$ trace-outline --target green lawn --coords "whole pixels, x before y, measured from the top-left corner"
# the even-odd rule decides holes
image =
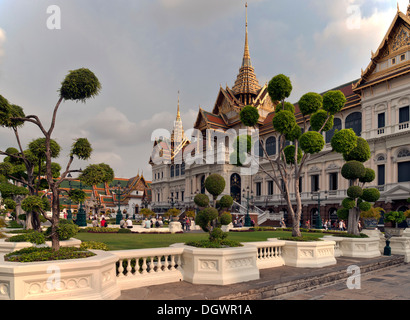
[[[102,242],[108,245],[109,250],[122,250],[135,249],[152,248],[167,247],[172,244],[177,243],[184,243],[190,241],[194,241],[207,239],[209,234],[205,233],[161,234],[111,234],[79,233],[74,237],[83,241],[95,241]],[[286,231],[255,231],[253,232],[230,232],[228,238],[229,240],[233,240],[243,242],[266,241],[269,238],[290,237],[292,232]],[[302,233],[302,235],[320,238],[325,234],[319,233]]]

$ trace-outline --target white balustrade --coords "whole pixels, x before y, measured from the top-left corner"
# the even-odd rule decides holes
[[[255,246],[257,249],[257,265],[259,269],[263,269],[276,267],[284,265],[284,261],[282,255],[282,249],[286,242],[273,239],[269,241],[265,241],[244,243],[243,244],[247,246]]]
[[[176,247],[178,248],[169,247],[165,248],[144,249],[132,250],[112,251],[110,252],[118,257],[116,272],[117,270],[117,279],[122,290],[132,288],[142,287],[148,285],[168,283],[182,280],[182,259],[183,247]]]

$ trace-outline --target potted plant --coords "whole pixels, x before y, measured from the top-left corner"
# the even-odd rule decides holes
[[[374,207],[372,206],[369,210],[365,211],[361,211],[361,217],[363,221],[365,230],[366,229],[373,229],[377,228],[378,222],[381,217],[381,213],[383,209],[379,207]]]
[[[171,216],[173,221],[178,221],[179,219],[179,217],[178,217],[181,212],[181,210],[174,208],[172,208],[168,210],[167,213],[168,213],[170,217]]]
[[[405,228],[398,228],[398,224],[406,220],[406,216],[403,211],[391,211],[387,213],[386,213],[384,217],[385,223],[385,232],[391,235],[392,236],[402,236],[403,233]],[[390,226],[387,225],[386,222],[389,223],[390,221]]]

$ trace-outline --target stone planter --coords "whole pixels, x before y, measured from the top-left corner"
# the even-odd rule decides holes
[[[403,236],[403,235],[405,228],[399,228],[389,227],[385,227],[385,233],[388,234],[393,237],[399,237]]]
[[[368,258],[372,258],[381,256],[380,247],[380,238],[375,236],[371,236],[368,238],[357,238],[341,237],[342,239],[339,246],[343,256],[347,257]]]
[[[184,246],[184,250],[182,256],[182,268],[185,281],[195,284],[222,285],[226,285],[259,279],[259,270],[256,263],[257,255],[257,251],[256,247],[248,246],[233,248],[220,248],[216,249],[206,248],[199,248],[188,246]]]
[[[25,263],[4,261],[4,254],[0,255],[0,300],[58,300],[62,299],[79,300],[111,300],[120,297],[120,290],[116,281],[116,275],[115,264],[117,260],[116,256],[108,252],[94,250],[96,256],[80,259]]]
[[[367,229],[374,229],[378,227],[378,219],[374,218],[364,218],[363,220],[364,228]]]
[[[31,247],[35,246],[35,245],[29,242],[10,242],[4,241],[7,239],[0,239],[0,253],[5,253],[5,254],[25,248]],[[81,245],[81,241],[77,239],[71,238],[72,239],[61,241],[60,242],[60,246],[63,247],[78,247]],[[46,242],[43,246],[47,246],[51,247],[51,241],[46,241]]]
[[[285,244],[283,248],[283,258],[285,262],[285,265],[289,266],[305,268],[318,268],[332,265],[336,264],[335,253],[335,246],[336,242],[331,240],[319,241],[285,241]]]
[[[404,262],[409,264],[410,260],[410,237],[406,237],[404,236],[402,237],[392,237],[390,240],[391,253],[395,255],[404,255],[405,259]]]

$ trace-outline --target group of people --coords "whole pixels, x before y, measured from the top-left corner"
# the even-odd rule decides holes
[[[97,216],[94,216],[92,219],[92,226],[95,227],[107,227],[108,225],[107,221],[106,221],[104,216],[101,217],[101,220],[99,220]]]
[[[126,228],[130,229],[134,226],[133,225],[132,221],[128,216],[127,219],[122,218],[120,222],[120,228]]]

